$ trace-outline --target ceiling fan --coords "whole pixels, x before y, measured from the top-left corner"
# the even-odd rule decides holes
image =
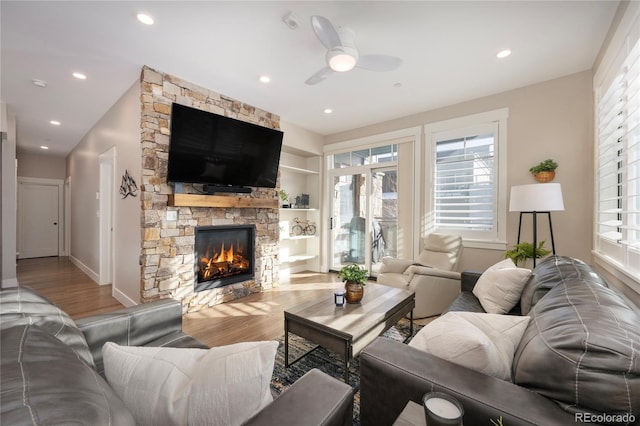
[[[312,27],[317,37],[327,49],[326,58],[327,65],[307,79],[305,83],[309,85],[314,85],[323,81],[335,72],[344,72],[349,71],[356,67],[372,71],[385,72],[392,71],[399,67],[403,60],[392,56],[376,54],[372,55],[360,55],[355,45],[355,33],[352,29],[339,27],[337,30],[330,21],[324,17],[315,15],[311,17]]]

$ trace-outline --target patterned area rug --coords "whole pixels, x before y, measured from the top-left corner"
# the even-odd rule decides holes
[[[279,344],[275,359],[275,363],[271,386],[274,394],[279,395],[311,369],[316,368],[342,381],[344,372],[342,357],[323,348],[318,348],[294,364],[285,369],[284,362],[284,336],[278,339]],[[290,332],[289,339],[289,359],[293,360],[314,348],[315,344]],[[409,321],[403,318],[399,323],[385,332],[382,336],[402,342],[409,334]],[[350,362],[349,384],[355,388],[359,388],[359,358],[357,357]],[[354,395],[354,425],[359,425],[359,391]],[[423,327],[414,323],[414,334]]]

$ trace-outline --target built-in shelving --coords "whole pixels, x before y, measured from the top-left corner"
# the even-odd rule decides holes
[[[319,172],[317,171],[306,169],[290,166],[285,165],[280,163],[280,167],[281,171],[283,170],[301,174],[312,175],[319,175]]]
[[[281,237],[282,240],[300,240],[307,239],[318,238],[317,235],[300,235],[296,236],[289,236]]]
[[[295,255],[289,256],[285,258],[281,258],[280,261],[284,263],[291,263],[304,261],[311,260],[317,257],[316,255],[304,254],[298,254],[300,255]]]
[[[280,163],[280,187],[288,193],[290,201],[294,202],[296,196],[303,194],[310,194],[309,208],[279,208],[281,233],[280,238],[280,253],[281,273],[285,275],[292,272],[298,272],[306,270],[319,271],[320,265],[320,203],[321,169],[321,157],[306,158],[294,155],[286,155],[287,164]],[[310,221],[316,225],[317,230],[314,235],[291,235],[291,229],[296,223],[296,218],[302,221]]]

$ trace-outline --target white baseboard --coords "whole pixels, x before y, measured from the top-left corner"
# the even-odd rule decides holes
[[[127,296],[121,291],[115,288],[112,288],[112,294],[115,299],[116,299],[126,307],[130,307],[135,306],[139,304]]]
[[[17,278],[12,278],[8,279],[3,279],[2,282],[1,287],[4,288],[18,287],[19,285]]]
[[[87,266],[79,260],[73,256],[70,255],[69,258],[72,263],[80,269],[86,274],[94,281],[98,284],[100,284],[99,274],[98,274],[92,270]]]

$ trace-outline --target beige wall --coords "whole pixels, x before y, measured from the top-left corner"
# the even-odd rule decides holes
[[[342,133],[330,135],[325,138],[325,144],[331,144],[493,110],[506,107],[509,111],[507,141],[507,187],[535,182],[528,170],[531,166],[547,158],[552,158],[559,163],[555,181],[562,184],[565,206],[565,211],[552,213],[557,254],[571,256],[590,261],[592,218],[592,168],[593,131],[592,114],[593,104],[591,71],[584,71],[573,75],[494,95]],[[500,250],[466,248],[464,252],[461,269],[484,269],[502,258],[504,252]],[[515,244],[517,237],[518,213],[507,213],[507,238],[508,246]],[[550,248],[549,232],[546,218],[540,217],[538,231],[538,239],[546,239]],[[530,215],[523,220],[522,241],[532,241],[532,226]]]
[[[59,156],[44,155],[18,149],[17,153],[18,165],[18,176],[23,177],[50,179],[57,179],[64,180],[66,177],[66,161],[65,157]]]
[[[122,304],[131,305],[140,301],[140,216],[141,206],[140,197],[129,196],[123,200],[119,193],[121,179],[127,169],[139,186],[141,181],[140,112],[140,85],[138,80],[94,126],[67,157],[67,169],[71,183],[71,260],[98,282],[100,262],[99,219],[96,213],[99,208],[99,200],[95,198],[99,190],[99,156],[111,148],[116,147],[113,208],[114,271],[113,282],[114,295]]]
[[[323,136],[287,122],[281,121],[280,124],[280,129],[284,132],[283,141],[283,152],[293,153],[292,154],[305,156],[322,155],[323,151]]]

